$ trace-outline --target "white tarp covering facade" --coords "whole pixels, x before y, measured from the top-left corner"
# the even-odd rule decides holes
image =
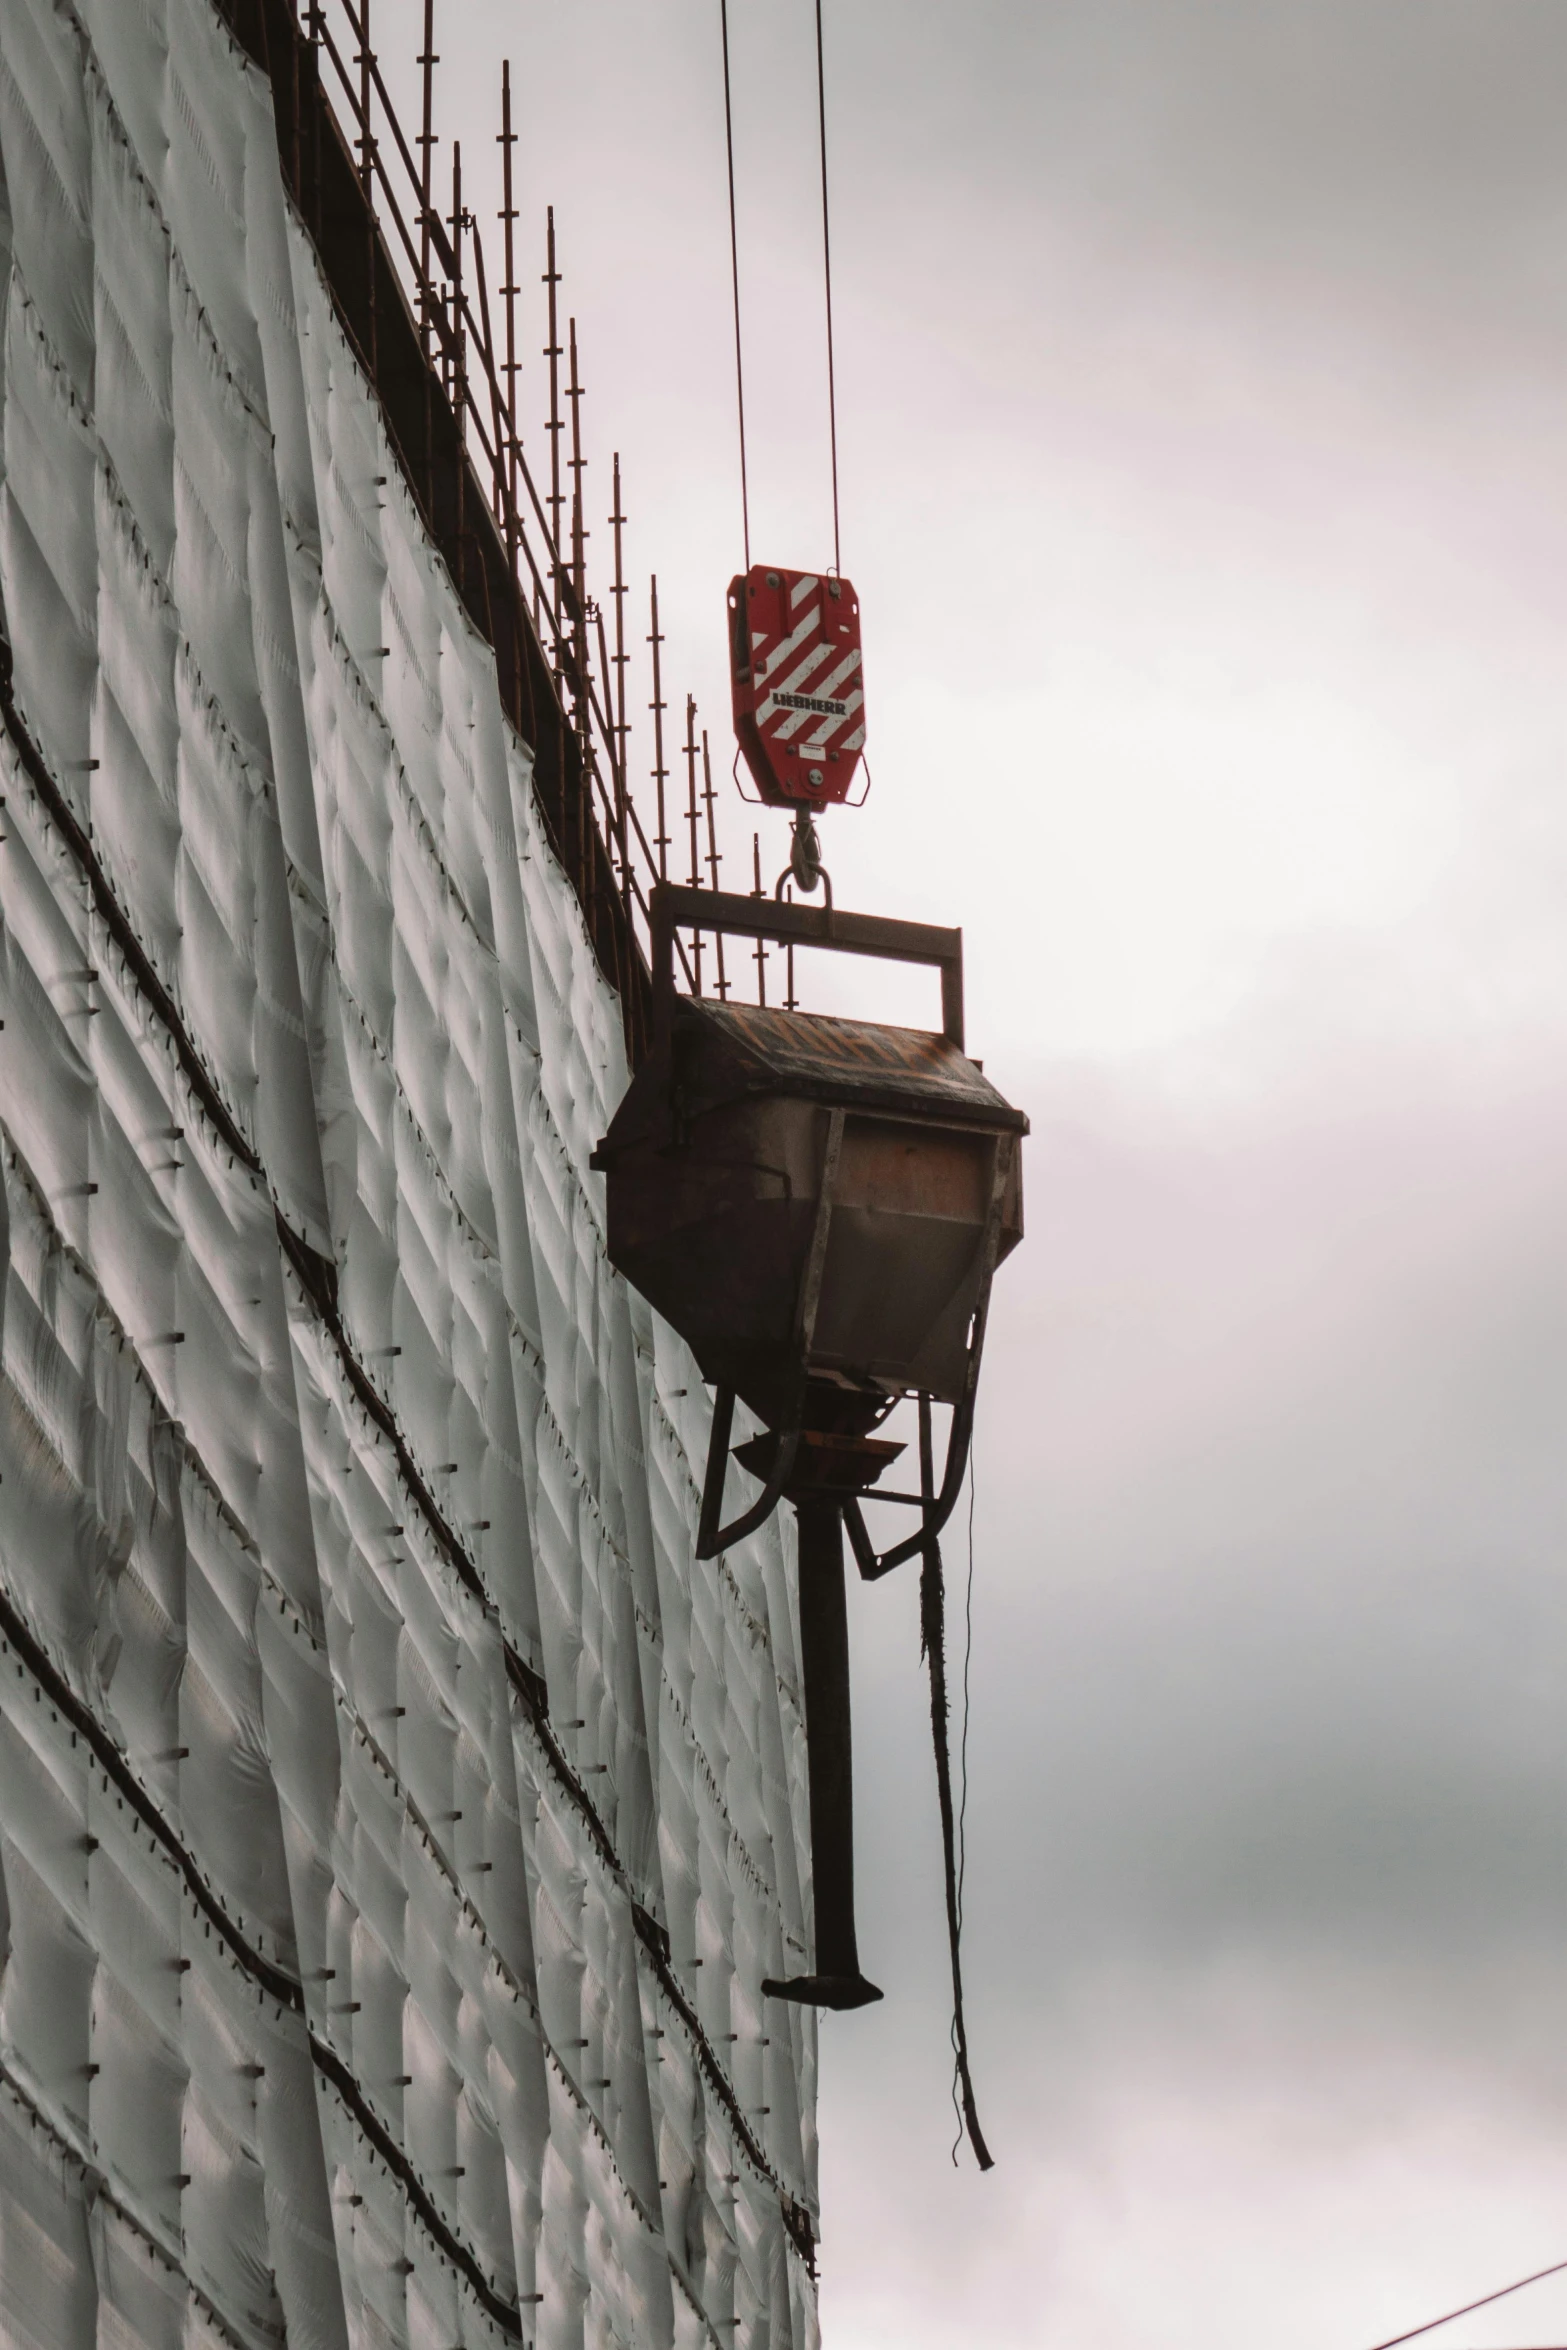
[[[806,1796],[790,1562],[777,1526],[712,1566],[691,1557],[708,1404],[689,1357],[607,1267],[590,1154],[626,1082],[620,1021],[538,817],[526,751],[502,720],[492,664],[427,541],[280,178],[269,90],[204,0],[0,0],[0,150],[6,198],[0,573],[15,706],[0,744],[0,1132],[7,1224],[0,1420],[0,2340],[32,2350],[173,2350],[179,2345],[730,2345],[801,2350],[814,2343],[814,2017],[758,1991],[809,1958]]]

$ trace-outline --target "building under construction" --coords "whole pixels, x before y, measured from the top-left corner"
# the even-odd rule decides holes
[[[0,149],[5,205],[0,593],[0,1123],[6,1246],[0,1422],[0,2337],[29,2349],[508,2344],[808,2346],[816,2340],[815,2006],[873,1996],[854,1951],[842,1617],[842,1528],[867,1575],[928,1544],[961,1463],[991,1270],[1019,1231],[1015,1117],[964,1059],[955,935],[852,920],[829,942],[942,967],[946,1036],[837,1050],[832,1082],[800,1059],[789,960],[832,916],[758,899],[693,904],[714,836],[695,720],[655,673],[644,822],[628,780],[628,605],[615,470],[612,579],[586,580],[576,344],[547,262],[552,429],[534,470],[520,430],[511,181],[487,256],[450,140],[434,187],[429,7],[422,121],[401,125],[383,84],[366,0],[0,0]],[[637,1181],[689,1145],[695,1082],[811,1104],[785,1139],[805,1167],[777,1229],[776,1282],[740,1349],[667,1296]],[[891,1230],[876,1137],[946,1121],[943,1203],[918,1228],[960,1234],[919,1332],[868,1337],[845,1249]],[[925,1462],[910,1539],[878,1556],[861,1502],[895,1448],[873,1435],[894,1398],[919,1392]],[[930,1399],[954,1407],[946,1479],[930,1462]],[[801,1580],[808,1532],[825,1601]]]

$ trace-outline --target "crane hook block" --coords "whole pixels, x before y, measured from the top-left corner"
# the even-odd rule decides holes
[[[772,807],[812,808],[844,802],[852,786],[865,740],[859,604],[851,583],[845,578],[756,565],[729,584],[729,610],[734,724],[741,751],[763,802]]]

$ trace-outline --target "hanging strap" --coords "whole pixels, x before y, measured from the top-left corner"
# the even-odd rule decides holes
[[[981,2171],[994,2167],[980,2127],[970,2071],[964,2012],[960,1953],[961,1915],[948,1733],[949,1714],[945,1660],[943,1575],[939,1539],[933,1534],[924,1542],[920,1598],[922,1651],[929,1665],[932,1729],[942,1835],[953,1996],[954,2097]],[[927,1519],[934,1515],[935,1501],[930,1399],[922,1393],[919,1405],[919,1436],[921,1487]]]

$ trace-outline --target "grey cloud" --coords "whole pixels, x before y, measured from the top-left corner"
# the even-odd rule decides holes
[[[1562,2186],[1564,1856],[1567,1475],[1559,1435],[1567,1392],[1567,1098],[1548,1060],[1506,1085],[1392,1060],[1357,1070],[1238,1119],[1153,1086],[1036,1082],[1030,1240],[1007,1270],[981,1443],[976,1546],[967,1971],[981,2108],[1003,2167],[988,2179],[949,2167],[945,1963],[934,1808],[911,1588],[855,1593],[862,1951],[887,2005],[823,2028],[826,2328],[848,2350],[916,2339],[1119,2347],[1149,2337],[1139,2292],[1159,2304],[1159,2339],[1180,2345],[1361,2343],[1549,2258]],[[948,1545],[949,1590],[963,1583],[962,1530]]]
[[[1062,1099],[1037,1101],[1032,1232],[989,1367],[977,1527],[970,1961],[981,1996],[1048,2037],[1050,1999],[1084,1969],[1208,1964],[1237,1949],[1371,1967],[1440,1953],[1452,1974],[1567,1942],[1559,1687],[1567,1655],[1567,1477],[1558,1436],[1567,1395],[1562,1189],[1567,1175],[1567,1104],[1528,1091],[1510,1101],[1428,1101],[1338,1132],[1332,1106],[1260,1140],[1204,1141],[1155,1115],[1070,1127]],[[856,1613],[868,1669],[861,1715],[869,1913],[887,1903],[899,1972],[908,1964],[900,1916],[930,1878],[934,1835],[912,1822],[907,1786],[926,1769],[908,1605],[864,1593]],[[921,1959],[927,1996],[939,1990],[940,1944]],[[962,1581],[962,1541],[949,1546],[949,1581]]]
[[[1410,254],[1469,255],[1475,235],[1503,221],[1541,244],[1564,208],[1557,158],[1567,97],[1567,29],[1557,8],[1524,0],[1484,9],[1462,0],[1320,0],[1306,8],[1287,0],[1099,1],[1095,6],[845,9],[838,34],[857,97],[881,127],[900,114],[919,133],[919,148],[936,168],[961,156],[1026,189],[1032,205],[1063,191],[1148,219],[1148,201],[1200,218],[1208,231],[1261,247],[1279,227],[1344,261],[1343,225]],[[844,142],[851,165],[859,144],[851,128]]]

